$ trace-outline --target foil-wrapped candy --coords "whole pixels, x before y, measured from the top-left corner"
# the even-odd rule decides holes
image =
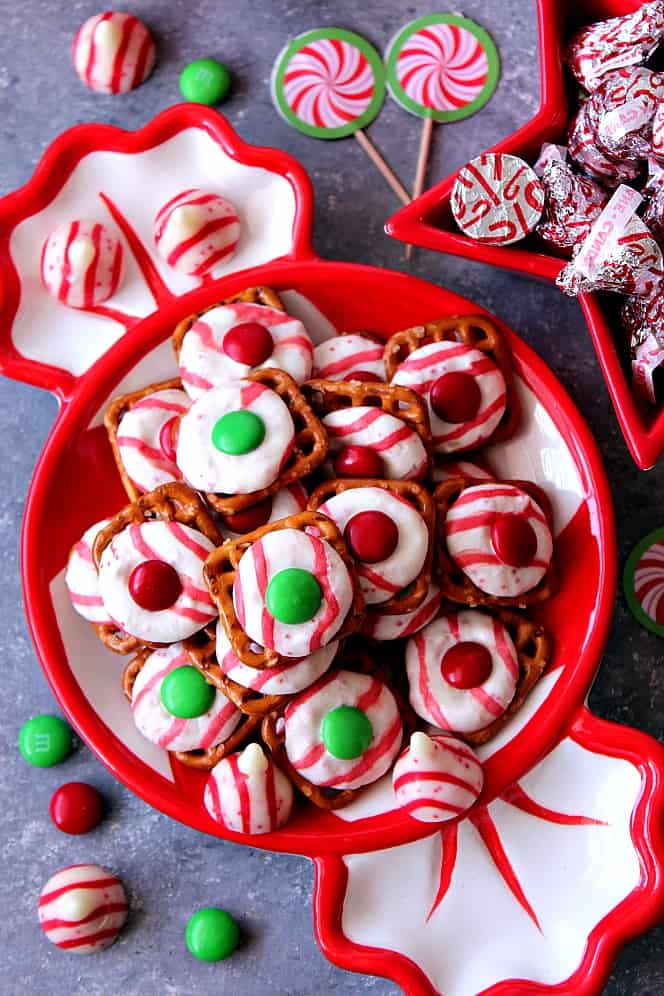
[[[633,384],[637,395],[647,402],[652,404],[663,400],[664,384],[664,283],[655,282],[646,296],[632,296],[627,298],[621,310],[622,322],[630,337],[630,348]]]
[[[642,216],[642,220],[660,245],[664,247],[664,165],[661,165],[652,157],[649,161],[649,175],[647,183],[641,192],[646,205]]]
[[[587,237],[594,222],[608,201],[609,193],[590,178],[576,174],[565,161],[557,158],[549,158],[539,175],[545,194],[545,206],[536,231],[544,240],[561,249],[573,248]]]
[[[661,250],[646,226],[636,213],[642,199],[638,192],[627,186],[620,186],[594,222],[587,237],[578,247],[571,262],[562,269],[556,281],[560,289],[570,296],[601,290],[627,294],[648,295],[664,275]]]
[[[469,162],[459,171],[452,190],[450,202],[451,210],[457,224],[463,233],[479,242],[491,245],[507,245],[526,237],[535,227],[540,218],[544,203],[544,194],[540,181],[530,166],[515,155],[496,153],[484,153]]]
[[[601,83],[606,74],[616,69],[645,63],[664,37],[664,1],[653,0],[644,4],[633,13],[592,24],[580,29],[569,41],[564,58],[579,83],[588,91],[594,91]]]

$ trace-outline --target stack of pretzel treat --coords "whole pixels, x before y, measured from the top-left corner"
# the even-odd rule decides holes
[[[105,424],[129,503],[110,519],[90,525],[71,553],[65,576],[73,604],[111,651],[130,656],[122,681],[137,729],[183,764],[209,770],[204,799],[212,820],[244,835],[275,831],[289,819],[298,792],[322,809],[340,808],[393,768],[394,801],[415,819],[434,822],[452,819],[469,809],[482,790],[482,766],[473,749],[489,740],[517,711],[551,659],[551,638],[528,613],[556,592],[550,503],[532,482],[495,480],[481,448],[512,437],[521,420],[509,348],[499,329],[485,316],[446,317],[394,333],[388,341],[364,331],[339,335],[314,347],[304,323],[287,313],[276,291],[255,286],[179,324],[172,335],[181,377],[117,397],[108,407]]]

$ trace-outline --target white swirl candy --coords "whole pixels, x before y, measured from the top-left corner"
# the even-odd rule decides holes
[[[414,710],[421,718],[443,730],[459,733],[470,733],[482,729],[504,714],[514,695],[519,676],[519,664],[515,646],[507,630],[500,621],[476,610],[466,610],[448,614],[434,621],[409,640],[406,650],[406,667],[409,683],[409,697]],[[452,686],[444,677],[442,663],[447,652],[461,643],[474,643],[486,649],[491,656],[491,671],[480,685],[465,688]]]
[[[473,805],[481,793],[484,779],[482,766],[471,746],[453,737],[442,735],[430,736],[416,731],[411,738],[410,744],[397,760],[393,770],[393,788],[398,803],[413,819],[431,823],[444,822],[462,815]]]
[[[286,405],[276,392],[259,383],[237,380],[210,390],[193,403],[180,422],[176,456],[178,465],[188,483],[198,490],[214,493],[250,494],[274,483],[292,451],[295,432],[292,418]],[[212,432],[218,420],[226,414],[240,410],[249,411],[262,420],[265,428],[264,438],[256,448],[241,454],[224,453],[212,443]]]
[[[418,433],[398,417],[371,406],[357,406],[332,411],[321,420],[328,434],[331,454],[335,455],[343,446],[356,445],[368,447],[378,454],[382,460],[385,478],[395,480],[420,479],[426,471],[428,460],[426,450]]]
[[[230,679],[243,687],[250,689],[263,695],[289,695],[297,693],[308,687],[329,669],[339,649],[339,643],[335,641],[301,659],[286,662],[260,670],[247,666],[240,661],[232,649],[222,624],[218,621],[216,631],[216,656],[221,671]]]
[[[457,452],[477,447],[488,440],[499,424],[506,408],[506,386],[502,372],[493,360],[481,351],[457,342],[444,341],[426,345],[417,349],[400,365],[391,382],[416,391],[428,400],[434,450],[444,453]],[[473,377],[480,391],[480,404],[476,416],[468,422],[450,423],[443,420],[431,408],[429,396],[432,387],[436,380],[448,372],[462,372]]]
[[[317,786],[340,789],[357,789],[378,779],[389,769],[401,746],[403,728],[400,713],[393,695],[387,686],[376,677],[344,670],[330,672],[289,703],[284,713],[285,746],[290,763],[308,781]],[[371,726],[372,736],[367,748],[360,756],[350,759],[337,758],[326,748],[321,736],[321,728],[326,715],[341,706],[353,707],[364,713]]]
[[[132,405],[121,418],[117,429],[116,440],[121,460],[126,472],[139,491],[146,493],[161,485],[182,478],[181,473],[175,461],[174,431],[179,417],[187,410],[191,402],[183,391],[176,389],[165,389],[143,397]]]
[[[292,811],[294,803],[294,792],[290,781],[264,752],[259,744],[251,743],[240,753],[232,754],[220,761],[211,771],[205,788],[204,801],[206,808],[213,819],[234,832],[254,835],[272,832],[286,823]]]
[[[314,362],[313,377],[335,381],[359,379],[358,374],[365,372],[375,375],[380,381],[385,381],[385,371],[383,358],[384,348],[382,344],[359,333],[350,333],[345,335],[335,336],[320,343],[314,348]]]
[[[477,37],[462,25],[442,23],[438,24],[433,23],[412,34],[403,45],[396,62],[396,75],[400,85],[408,97],[422,108],[429,108],[439,112],[457,111],[478,98],[486,84],[489,69],[487,53]]]
[[[61,948],[74,954],[89,954],[106,949],[115,941],[126,921],[128,910],[127,898],[123,885],[115,875],[98,865],[78,864],[61,869],[46,882],[40,894],[38,912],[40,925],[50,942]]]
[[[131,705],[135,724],[145,738],[167,750],[182,752],[208,749],[226,741],[238,725],[242,717],[238,709],[219,690],[215,690],[215,697],[209,710],[200,716],[187,719],[175,716],[168,712],[161,700],[161,688],[165,677],[177,667],[192,666],[190,660],[181,643],[177,643],[167,647],[157,649],[147,657],[134,682]]]
[[[288,64],[283,82],[285,99],[291,110],[300,120],[311,126],[324,129],[342,127],[363,114],[369,107],[373,98],[375,82],[372,68],[363,52],[345,40],[323,38],[312,41],[293,55]]]

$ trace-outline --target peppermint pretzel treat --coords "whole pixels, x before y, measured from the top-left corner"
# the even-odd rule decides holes
[[[42,247],[40,266],[42,282],[51,295],[69,308],[92,309],[111,298],[119,288],[123,279],[124,254],[121,242],[103,225],[88,218],[64,223],[51,232]]]
[[[386,374],[391,383],[411,388],[427,399],[434,450],[439,453],[460,453],[490,442],[502,441],[512,436],[518,426],[520,409],[514,386],[510,352],[500,332],[491,320],[483,316],[456,316],[442,319],[395,333],[385,347]]]
[[[107,11],[91,17],[79,28],[72,45],[72,59],[77,73],[82,81],[91,89],[99,93],[110,94],[125,93],[137,87],[148,78],[155,64],[155,44],[147,26],[133,15],[123,12]]]
[[[285,312],[285,308],[281,299],[276,291],[263,285],[259,285],[246,288],[222,301],[184,319],[177,324],[172,334],[171,340],[176,359],[179,362],[183,340],[194,323],[210,311],[222,306],[238,303],[261,305],[276,311]]]
[[[257,369],[244,380],[232,381],[211,390],[196,400],[180,420],[176,453],[177,464],[190,485],[204,492],[210,505],[221,514],[230,515],[254,505],[288,485],[308,475],[324,461],[327,451],[327,436],[292,378],[281,370]]]
[[[38,915],[40,925],[48,940],[60,948],[75,954],[91,954],[109,947],[116,939],[125,924],[128,911],[127,897],[123,885],[115,875],[98,865],[78,864],[61,869],[46,882],[40,894]]]
[[[313,357],[313,344],[303,323],[280,309],[271,308],[261,303],[238,301],[218,305],[189,320],[188,328],[178,340],[178,361],[182,380],[185,388],[192,398],[198,398],[205,392],[226,382],[244,378],[254,370],[266,368],[277,368],[291,375],[298,384],[311,376]]]
[[[343,534],[350,553],[354,557],[363,595],[367,606],[380,605],[382,612],[400,614],[420,606],[426,595],[430,579],[433,514],[431,499],[425,489],[413,482],[359,480],[334,480],[320,485],[311,495],[308,506],[331,518]]]
[[[237,247],[241,232],[240,220],[235,207],[229,200],[219,194],[193,188],[184,191],[172,198],[162,206],[155,217],[154,228],[154,242],[161,257],[174,269],[190,276],[203,277],[219,264],[230,261]]]
[[[306,508],[308,496],[306,490],[299,482],[295,482],[266,498],[254,505],[233,514],[220,516],[220,527],[224,539],[236,538],[261,526],[296,514]]]
[[[259,743],[249,743],[241,753],[228,756],[218,763],[210,774],[205,788],[204,803],[212,819],[234,832],[253,835],[268,833],[278,829],[286,823],[290,816],[294,805],[294,792],[290,781],[264,752]]]
[[[410,702],[416,713],[426,721],[443,730],[463,734],[476,732],[504,714],[514,696],[519,676],[517,651],[505,626],[497,620],[477,610],[470,609],[447,614],[429,624],[409,641],[406,651],[406,666],[410,689]]]
[[[431,441],[426,403],[414,392],[394,385],[344,382],[313,379],[304,384],[303,391],[327,433],[334,477],[383,477],[397,480],[422,479],[428,468]]]
[[[179,418],[191,404],[178,379],[170,379],[118,397],[111,402],[104,416],[104,421],[113,453],[125,490],[132,501],[163,484],[181,479],[182,475],[175,461],[175,440]]]
[[[364,614],[364,602],[351,557],[336,526],[326,516],[313,512],[304,512],[260,528],[236,540],[228,540],[207,559],[204,576],[235,654],[244,664],[261,669],[278,665],[284,659],[304,657],[359,628]]]
[[[385,379],[383,360],[384,342],[378,337],[366,332],[352,332],[334,336],[318,344],[314,349],[313,377],[321,380],[340,381],[380,382]]]
[[[393,788],[397,802],[412,818],[422,822],[436,823],[448,821],[462,815],[475,803],[481,792],[484,780],[482,765],[470,746],[452,736],[438,735],[430,736],[418,731],[411,735],[410,744],[397,760],[393,770]]]
[[[199,671],[194,671],[203,685],[197,688],[185,669],[194,670],[182,643],[177,643],[142,655],[142,666],[136,673],[131,691],[131,703],[134,722],[145,738],[169,751],[207,750],[228,739],[240,722],[241,714],[229,700],[211,684],[206,683]],[[169,686],[166,679],[173,675],[175,679]],[[178,680],[181,686],[178,693]],[[189,689],[189,701],[186,694]]]
[[[98,571],[99,590],[105,609],[121,628],[148,646],[158,646],[183,640],[204,627],[217,613],[203,580],[203,565],[207,556],[221,540],[220,534],[198,495],[180,482],[164,485],[127,506],[113,518],[109,524],[97,534],[93,547],[93,559]]]
[[[437,506],[438,530],[438,579],[444,598],[472,605],[526,605],[545,600],[553,593],[555,586],[550,508],[545,493],[529,482],[497,482],[477,485],[459,477],[440,484],[434,493]]]
[[[437,585],[431,581],[426,597],[419,607],[410,611],[399,614],[386,614],[380,611],[381,606],[367,612],[362,629],[362,634],[374,640],[384,642],[408,637],[419,631],[436,617],[440,608],[442,600],[442,595]]]
[[[324,808],[337,808],[351,800],[356,790],[375,781],[388,771],[399,751],[402,741],[403,725],[396,699],[387,684],[376,676],[344,670],[334,670],[325,675],[312,686],[289,702],[281,718],[267,717],[263,725],[263,736],[280,766],[287,772],[298,788],[316,804]]]

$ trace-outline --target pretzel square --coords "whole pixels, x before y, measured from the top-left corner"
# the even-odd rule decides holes
[[[285,727],[278,714],[272,713],[264,718],[261,729],[261,736],[268,747],[275,763],[288,777],[300,792],[318,808],[329,811],[343,807],[353,801],[367,786],[357,789],[339,789],[317,786],[300,774],[291,764],[286,751],[285,742]],[[403,723],[403,744],[416,727],[416,717],[409,704],[395,688],[389,677],[381,666],[376,664],[366,651],[359,649],[353,652],[343,651],[338,665],[335,661],[335,670],[346,669],[376,676],[394,695]]]
[[[190,639],[183,641],[183,645],[193,665],[203,674],[207,681],[222,691],[244,715],[262,717],[269,713],[281,711],[292,697],[292,694],[278,695],[266,695],[237,683],[227,676],[220,667],[216,653],[216,637],[214,628],[206,626],[206,629]]]
[[[328,445],[327,434],[313,412],[295,381],[286,372],[273,368],[262,368],[251,373],[245,379],[263,384],[275,392],[287,406],[294,424],[295,434],[292,452],[282,468],[277,479],[269,486],[248,494],[235,494],[205,493],[206,499],[214,510],[223,515],[230,515],[256,504],[285,487],[308,476],[323,463],[327,455]]]
[[[387,481],[379,479],[332,479],[322,483],[314,489],[309,498],[308,505],[310,509],[316,510],[331,498],[348,490],[363,487],[376,487],[392,493],[408,502],[422,517],[426,525],[429,536],[429,545],[424,564],[418,576],[405,589],[406,593],[400,592],[379,605],[381,613],[391,615],[401,614],[415,610],[426,598],[432,573],[433,548],[435,540],[435,506],[432,498],[424,486],[412,481]]]
[[[501,370],[506,386],[506,409],[500,422],[491,437],[490,442],[498,442],[510,438],[519,426],[521,409],[514,382],[511,352],[502,334],[491,319],[483,315],[464,315],[447,317],[400,331],[392,335],[385,346],[384,358],[387,377],[389,382],[403,361],[418,348],[435,342],[454,341],[477,349],[490,356]]]
[[[455,734],[473,746],[478,746],[487,742],[499,732],[519,709],[548,666],[552,651],[552,641],[542,626],[518,612],[507,609],[498,609],[496,616],[509,632],[516,648],[519,667],[519,677],[514,696],[505,712],[486,727],[470,734]]]
[[[158,391],[173,389],[183,390],[180,378],[173,378],[146,387],[140,390],[121,395],[112,400],[108,407],[104,416],[104,422],[116,465],[126,492],[131,501],[135,501],[143,492],[138,489],[127,473],[122,460],[117,439],[119,426],[123,416],[144,398]]]
[[[245,289],[232,296],[210,306],[195,314],[189,316],[178,323],[172,334],[172,344],[178,366],[184,337],[194,323],[208,312],[222,306],[236,303],[259,304],[284,313],[286,310],[277,292],[267,286],[257,286]]]
[[[334,411],[352,407],[367,406],[379,408],[383,411],[398,418],[405,423],[419,435],[430,457],[431,435],[428,408],[424,399],[413,390],[399,385],[356,381],[336,381],[320,379],[312,379],[302,384],[302,390],[315,414],[321,418]]]
[[[235,729],[225,741],[213,747],[204,750],[178,751],[172,752],[177,760],[186,766],[203,770],[211,770],[224,757],[241,747],[257,733],[260,722],[260,718],[244,715]],[[124,694],[131,704],[135,680],[152,650],[144,647],[125,667],[122,677],[122,686]]]
[[[213,544],[218,545],[222,540],[221,534],[199,495],[182,482],[172,482],[161,486],[154,491],[140,496],[136,501],[124,507],[97,535],[92,546],[93,562],[98,572],[103,552],[114,537],[131,524],[157,520],[178,522],[196,529],[208,538]],[[156,647],[165,645],[139,640],[113,625],[94,624],[94,628],[103,644],[114,653],[125,654],[130,653],[143,646]]]
[[[514,597],[495,596],[481,591],[456,564],[448,553],[444,530],[447,514],[451,506],[466,488],[482,483],[468,477],[459,476],[443,482],[436,487],[433,496],[436,506],[437,529],[436,544],[436,567],[437,581],[444,597],[453,602],[474,606],[516,606],[522,608],[543,602],[553,596],[557,589],[557,579],[554,556],[546,573],[534,589]],[[547,494],[534,483],[520,480],[495,481],[495,483],[513,485],[526,493],[540,506],[552,530],[552,509]]]
[[[203,571],[206,582],[233,650],[242,662],[257,669],[271,667],[288,660],[272,650],[257,646],[243,630],[237,618],[233,600],[233,588],[236,570],[243,555],[252,544],[272,532],[288,529],[313,532],[333,547],[347,566],[353,588],[353,599],[345,620],[333,639],[339,640],[360,628],[364,615],[364,601],[353,562],[339,531],[332,521],[325,516],[312,511],[304,511],[261,527],[237,539],[228,540],[208,556]]]

